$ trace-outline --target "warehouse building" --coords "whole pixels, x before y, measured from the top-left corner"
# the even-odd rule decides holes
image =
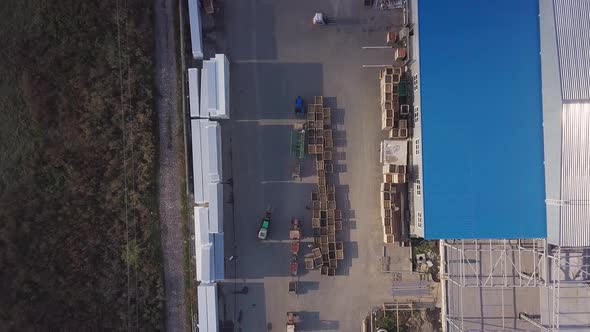
[[[540,23],[541,37],[544,133],[548,242],[560,246],[590,246],[590,1],[583,0],[540,1],[541,19]]]
[[[441,240],[444,306],[443,321],[448,331],[485,330],[557,330],[586,331],[590,323],[590,221],[590,0],[504,0],[491,2],[411,0],[408,8],[410,60],[407,67],[413,77],[414,97],[414,135],[412,143],[411,232],[413,236]]]
[[[590,279],[590,0],[540,0],[541,56],[542,60],[543,106],[547,220],[547,240],[550,250],[547,268],[548,287],[541,288],[541,323],[555,330],[587,331],[590,324],[590,288],[586,287]]]
[[[422,0],[414,1],[410,53],[413,60],[410,67],[414,82],[414,120],[412,197],[414,204],[411,227],[412,235],[433,239],[535,238],[546,236],[541,80],[541,72],[537,0],[488,2],[457,1],[449,2]]]

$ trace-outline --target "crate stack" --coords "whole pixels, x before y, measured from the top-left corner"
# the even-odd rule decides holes
[[[385,164],[383,167],[383,183],[388,184],[402,184],[407,182],[407,177],[406,170],[407,172],[407,167],[403,165]]]
[[[381,198],[381,211],[382,223],[384,238],[384,243],[393,243],[395,238],[393,234],[392,219],[393,221],[393,212],[395,209],[395,202],[394,197],[397,192],[397,188],[389,183],[381,183],[381,190],[380,194]]]
[[[380,79],[381,102],[382,118],[382,130],[390,130],[394,127],[394,123],[399,117],[399,101],[398,88],[401,78],[401,68],[387,67],[380,71],[379,79]]]
[[[320,268],[322,275],[335,276],[339,260],[344,259],[343,242],[336,242],[336,232],[342,230],[342,212],[336,208],[335,185],[330,183],[328,179],[329,174],[333,173],[332,153],[334,148],[333,135],[331,127],[331,109],[323,106],[323,96],[316,96],[313,104],[308,105],[307,123],[308,133],[308,153],[315,157],[317,174],[317,190],[311,192],[312,209],[312,226],[314,233],[314,244],[318,247],[312,252],[313,264],[306,264],[306,268],[311,269]]]
[[[383,229],[384,243],[392,243],[401,237],[401,222],[400,197],[397,186],[391,183],[382,183],[380,193],[382,224]]]
[[[406,119],[401,119],[395,122],[395,126],[389,130],[389,138],[392,139],[407,139],[408,137],[408,120]]]

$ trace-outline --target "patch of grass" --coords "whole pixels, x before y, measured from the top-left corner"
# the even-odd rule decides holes
[[[4,41],[0,53],[0,218],[0,265],[3,273],[12,277],[0,284],[3,310],[0,323],[9,330],[160,330],[164,328],[163,272],[159,232],[156,177],[155,116],[153,110],[151,49],[152,45],[151,8],[140,0],[113,2],[18,0],[0,1],[0,40]]]
[[[415,255],[424,254],[434,253],[434,254],[438,253],[438,242],[435,240],[421,240],[420,242],[412,243]]]
[[[185,289],[184,297],[187,313],[187,318],[186,325],[189,330],[193,324],[193,316],[196,314],[194,310],[197,306],[196,285],[194,282],[194,275],[195,267],[193,255],[190,251],[191,231],[188,223],[192,220],[190,216],[192,212],[192,205],[189,200],[187,189],[186,157],[185,153],[189,153],[185,145],[185,128],[183,107],[185,101],[183,87],[184,74],[183,61],[183,51],[180,46],[182,36],[180,11],[185,3],[180,1],[175,10],[174,21],[176,42],[178,47],[176,54],[178,105],[177,109],[178,119],[177,125],[178,141],[182,142],[179,146],[178,156],[179,164],[179,176],[181,180],[181,211],[183,218],[182,230],[183,242],[183,269]]]

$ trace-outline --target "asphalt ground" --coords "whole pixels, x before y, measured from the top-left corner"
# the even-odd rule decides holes
[[[365,9],[361,0],[340,0],[336,1],[242,0],[223,2],[216,24],[217,34],[205,29],[204,42],[216,41],[218,51],[227,53],[231,63],[231,120],[223,124],[227,165],[231,165],[228,201],[232,207],[233,221],[225,219],[226,255],[237,258],[226,262],[226,282],[222,283],[220,319],[234,324],[239,331],[259,331],[283,329],[287,311],[297,311],[302,319],[298,329],[304,331],[356,331],[372,306],[391,300],[391,276],[381,273],[380,259],[383,253],[379,200],[381,176],[378,147],[383,135],[380,124],[378,68],[362,68],[363,64],[388,64],[392,62],[392,49],[362,50],[363,46],[384,46],[386,32],[399,29],[400,12]],[[293,182],[290,175],[291,159],[289,149],[289,137],[292,124],[298,121],[293,112],[294,100],[299,95],[309,102],[316,95],[323,95],[327,105],[332,108],[335,145],[336,172],[332,181],[336,184],[337,204],[344,214],[344,229],[337,237],[344,242],[345,258],[338,268],[338,275],[334,277],[321,276],[318,270],[306,271],[301,261],[299,268],[300,295],[288,295],[290,248],[288,238],[289,220],[297,216],[304,220],[304,241],[311,241],[310,211],[306,209],[315,185],[315,170],[311,157],[305,157],[302,182]],[[259,242],[256,235],[259,224],[269,206],[273,212],[269,241]],[[324,12],[333,24],[314,28],[311,23],[314,12]],[[303,244],[302,253],[309,251]]]

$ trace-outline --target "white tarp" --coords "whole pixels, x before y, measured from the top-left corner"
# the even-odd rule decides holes
[[[199,86],[199,72],[197,68],[188,68],[188,80],[189,98],[189,102],[190,114],[192,118],[198,118],[200,115]]]
[[[201,84],[200,107],[200,118],[225,119],[229,119],[230,115],[230,106],[229,102],[230,90],[230,79],[229,75],[230,71],[228,58],[223,54],[216,54],[215,58],[203,61],[203,68],[201,71]]]
[[[191,43],[192,52],[193,58],[199,60],[203,59],[202,33],[201,21],[200,10],[200,4],[199,0],[188,0],[189,20],[190,25]]]
[[[219,183],[210,183],[208,191],[209,193],[209,233],[223,233],[223,218],[224,214],[223,203],[223,184]]]
[[[195,247],[199,247],[204,245],[208,245],[212,243],[211,240],[212,236],[210,235],[209,224],[209,212],[207,207],[194,207],[195,241]]]
[[[196,272],[196,278],[200,281],[206,283],[214,281],[213,273],[214,269],[213,248],[211,244],[203,246],[200,246],[200,250],[197,249],[197,254],[200,254],[200,259],[197,259]]]
[[[201,155],[202,161],[201,167],[203,186],[203,198],[205,202],[209,202],[210,198],[210,193],[208,193],[209,185],[210,174],[209,165],[210,165],[209,160],[210,156],[208,139],[207,130],[207,126],[209,125],[210,121],[206,119],[200,119],[199,122],[200,129],[201,151]]]
[[[214,235],[214,253],[215,267],[214,276],[216,281],[220,281],[224,280],[225,263],[224,252],[224,233],[218,233]]]
[[[207,285],[202,284],[197,287],[198,313],[198,321],[199,331],[206,331],[208,326],[208,310]]]
[[[221,181],[222,168],[221,161],[221,136],[220,127],[218,123],[214,121],[204,120],[203,118],[200,123],[202,155],[203,179],[204,183],[213,183]],[[211,198],[205,195],[205,198]]]
[[[218,332],[218,307],[217,286],[214,284],[202,284],[197,287],[198,311],[198,326],[200,332]]]
[[[207,125],[207,141],[209,148],[209,156],[208,160],[209,164],[209,174],[208,181],[213,182],[220,182],[222,178],[222,163],[221,134],[220,125],[216,122],[209,122]]]
[[[227,57],[223,54],[216,54],[215,58],[216,66],[216,71],[217,75],[216,79],[217,85],[217,99],[218,97],[217,106],[215,112],[211,113],[211,118],[229,119],[230,115],[229,100],[229,88],[230,84],[229,77],[229,61]]]
[[[218,314],[217,285],[207,285],[206,291],[207,295],[208,321],[208,332],[214,332],[218,331]]]
[[[204,183],[203,175],[204,173],[203,166],[204,164],[208,166],[210,164],[207,162],[203,163],[202,143],[201,138],[201,128],[199,120],[191,120],[192,149],[193,178],[194,196],[194,203],[201,203],[205,202]]]
[[[203,61],[203,67],[201,70],[201,74],[200,97],[200,108],[199,110],[201,118],[209,118],[209,88],[210,84],[208,78],[209,78],[208,73],[209,73],[208,68],[209,66]]]
[[[201,113],[201,117],[209,117],[211,113],[216,113],[218,106],[217,76],[217,66],[215,60],[204,60],[203,63],[203,68],[201,72],[201,83],[203,87],[201,95],[202,102]]]
[[[403,165],[407,165],[408,144],[407,140],[384,140],[381,144],[381,154],[380,158],[382,163],[386,164]]]

